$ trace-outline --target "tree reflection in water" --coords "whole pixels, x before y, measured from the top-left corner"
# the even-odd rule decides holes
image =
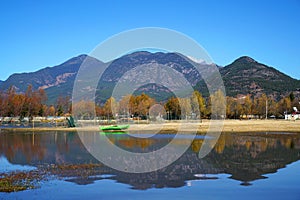
[[[133,189],[144,190],[150,188],[181,187],[191,180],[213,180],[218,178],[218,174],[230,174],[230,178],[241,182],[240,184],[246,186],[252,185],[255,180],[266,178],[266,174],[271,173],[276,173],[278,169],[283,168],[288,164],[299,160],[300,156],[300,134],[278,133],[253,133],[249,134],[241,133],[227,133],[222,134],[214,148],[209,155],[202,159],[197,158],[203,140],[199,138],[193,141],[189,150],[180,158],[169,166],[154,172],[138,174],[122,172],[112,169],[102,164],[88,153],[77,134],[73,132],[55,132],[27,133],[1,132],[0,137],[0,156],[4,156],[11,164],[31,165],[50,172],[69,181],[79,184],[90,184],[97,180],[106,179],[111,179],[121,183],[129,184]],[[172,135],[161,137],[155,136],[151,138],[135,138],[125,135],[109,135],[110,141],[124,149],[139,152],[148,152],[163,147],[172,139]],[[180,145],[186,142],[184,138],[176,141],[176,145]],[[96,134],[100,133],[90,133],[91,137]]]

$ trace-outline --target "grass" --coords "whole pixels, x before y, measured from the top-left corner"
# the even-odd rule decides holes
[[[223,120],[222,132],[250,132],[295,132],[300,133],[300,120],[291,121],[285,120]],[[210,126],[214,125],[216,121],[204,120],[200,123],[191,122],[183,120],[181,121],[167,121],[164,123],[160,123],[138,124],[131,124],[128,131],[133,132],[138,132],[157,131],[163,133],[168,133],[177,132],[178,129],[184,132],[195,132],[195,130],[199,133],[206,133]],[[40,132],[47,131],[99,131],[99,126],[87,126],[74,128],[54,127],[27,128],[3,128],[2,130],[17,132],[28,131]]]
[[[17,172],[7,173],[9,174],[4,173],[0,175],[0,192],[5,192],[9,193],[10,192],[14,192],[21,191],[29,189],[33,189],[39,186],[37,183],[38,181],[43,179],[44,177],[40,172],[34,171],[30,171],[28,172]]]
[[[71,177],[75,176],[78,177],[87,178],[100,172],[103,165],[101,164],[96,164],[90,163],[92,164],[67,164],[57,165],[53,164],[48,166],[40,167],[39,169],[30,171],[17,171],[9,173],[4,173],[0,174],[0,192],[8,193],[21,191],[25,190],[38,188],[40,186],[40,182],[48,180],[51,175],[55,177],[55,176],[63,178],[64,177]]]

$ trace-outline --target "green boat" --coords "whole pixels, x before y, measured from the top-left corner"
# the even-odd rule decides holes
[[[119,130],[116,130],[112,131],[107,131],[103,132],[102,130],[99,134],[104,135],[112,135],[110,134],[115,135],[120,135],[127,134],[127,132],[125,131]]]
[[[129,127],[128,123],[127,125],[116,125],[102,126],[98,127],[101,129],[99,130],[106,131],[116,131],[125,130],[129,128]]]

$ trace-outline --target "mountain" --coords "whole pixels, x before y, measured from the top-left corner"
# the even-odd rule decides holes
[[[50,87],[57,86],[61,85],[61,84],[66,82],[76,74],[78,70],[80,65],[86,57],[86,55],[80,55],[82,56],[75,57],[57,66],[44,68],[35,72],[25,73],[17,73],[12,75],[5,81],[1,85],[1,89],[6,89],[10,87],[10,86],[14,86],[18,92],[25,92],[29,83],[36,89],[40,87],[46,89]]]
[[[155,63],[162,65],[167,66],[183,74],[188,81],[194,86],[199,80],[199,74],[196,69],[192,65],[192,64],[188,62],[186,58],[176,53],[160,53],[162,52],[152,53],[144,51],[140,51],[120,57],[113,61],[110,65],[107,71],[104,75],[104,81],[113,82],[118,81],[120,77],[128,71],[136,67],[141,66],[153,65]]]
[[[182,84],[179,82],[169,81],[168,89],[158,84],[151,84],[156,80],[149,80],[154,78],[153,74],[161,73],[161,79],[155,82],[164,82],[167,77],[171,78],[167,71],[162,71],[154,73],[154,71],[145,71],[145,73],[141,73],[141,66],[145,69],[155,66],[157,67],[150,69],[157,70],[161,66],[169,67],[182,74],[189,82],[193,87],[201,79],[198,72],[189,61],[188,61],[182,56],[176,53],[163,53],[159,52],[155,53],[151,53],[144,51],[140,51],[120,57],[107,64],[109,66],[104,72],[99,81],[96,97],[99,101],[103,102],[112,95],[112,92],[118,82],[123,80],[119,80],[122,78],[127,77],[127,84],[132,85],[148,80],[148,83],[137,89],[133,94],[139,94],[143,92],[148,93],[156,99],[163,100],[173,95],[172,91],[180,89]],[[89,77],[93,77],[93,75],[97,74],[98,69],[104,66],[104,63],[94,58],[84,55],[80,55],[54,67],[47,67],[36,72],[15,74],[11,75],[8,79],[0,84],[0,90],[7,90],[10,86],[14,86],[17,92],[25,92],[29,84],[33,85],[33,89],[44,88],[47,94],[49,104],[54,103],[58,96],[72,95],[72,91],[75,79],[81,65],[84,60],[86,65],[91,65]],[[85,81],[88,83],[88,77]]]
[[[85,55],[78,55],[80,56],[74,57],[59,65],[52,67],[47,67],[42,69],[35,72],[25,73],[17,73],[12,75],[5,81],[0,82],[0,90],[5,91],[11,86],[15,87],[16,91],[21,93],[25,92],[29,84],[31,84],[34,90],[41,88],[45,89],[48,97],[48,103],[51,104],[55,103],[56,99],[60,96],[72,96],[72,89],[76,75],[82,63],[89,56]]]
[[[117,83],[125,91],[136,94],[147,93],[158,100],[164,100],[175,94],[173,92],[182,92],[183,85],[186,84],[182,80],[184,78],[188,81],[190,85],[194,87],[201,78],[200,74],[192,64],[193,62],[185,57],[177,53],[160,53],[162,52],[152,53],[144,51],[140,51],[120,57],[111,62],[111,63],[100,79],[98,91],[102,94],[97,96],[101,102],[111,96],[111,92],[115,88]],[[130,91],[128,90],[134,86],[136,86],[135,91]],[[181,74],[181,79],[178,74],[174,73],[175,72]],[[139,87],[141,83],[145,84]],[[178,81],[172,81],[176,79]]]
[[[180,79],[178,73],[182,75],[189,83],[193,87],[201,91],[206,96],[208,95],[207,88],[201,76],[192,64],[197,65],[204,71],[203,76],[212,69],[209,64],[201,63],[196,63],[189,58],[176,53],[152,53],[144,51],[127,54],[108,63],[104,63],[92,57],[86,55],[82,55],[72,58],[61,64],[53,67],[47,67],[36,72],[13,74],[5,81],[0,81],[0,90],[5,91],[11,86],[14,86],[18,92],[25,92],[28,85],[31,84],[34,89],[44,88],[48,96],[48,103],[52,105],[59,96],[71,96],[74,82],[80,67],[85,60],[92,67],[89,73],[97,75],[96,71],[101,67],[108,66],[102,75],[97,88],[96,99],[103,102],[111,95],[114,88],[118,86],[124,91],[134,85],[138,85],[138,83],[146,83],[135,89],[134,94],[147,93],[158,100],[164,100],[171,96],[176,92],[184,94],[182,85],[184,84]],[[292,78],[284,74],[273,68],[258,62],[248,56],[244,56],[239,58],[232,63],[224,67],[218,67],[226,88],[226,92],[228,96],[234,96],[238,94],[247,94],[258,95],[263,92],[277,98],[288,94],[293,91],[296,95],[300,95],[300,81]],[[171,69],[174,71],[162,70],[162,69]]]
[[[292,78],[288,76],[273,68],[258,62],[251,58],[246,56],[244,56],[239,58],[232,63],[220,69],[220,72],[224,82],[226,88],[226,92],[228,96],[234,96],[238,94],[247,94],[258,95],[263,92],[269,95],[273,95],[274,97],[278,97],[287,95],[287,93],[292,92],[298,93],[300,89],[300,81]]]

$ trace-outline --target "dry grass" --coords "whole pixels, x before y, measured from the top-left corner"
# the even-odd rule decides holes
[[[175,131],[179,130],[185,132],[194,132],[195,130],[199,132],[206,132],[210,129],[211,130],[222,130],[222,132],[300,132],[300,120],[293,121],[279,120],[233,120],[215,121],[203,120],[202,123],[196,123],[180,122],[166,123],[159,129],[163,132]],[[147,130],[154,131],[158,129],[156,124],[152,124],[148,125],[132,125],[129,130],[134,131]]]
[[[129,131],[136,132],[148,132],[146,131],[154,132],[152,131],[161,132],[168,132],[168,133],[180,130],[180,131],[185,132],[192,132],[196,131],[201,132],[206,132],[210,127],[212,131],[216,126],[217,123],[221,128],[223,132],[300,132],[300,120],[293,121],[279,120],[235,120],[215,121],[203,120],[202,123],[198,123],[182,121],[178,121],[168,122],[161,124],[154,123],[146,124],[132,124],[129,129]],[[99,131],[99,126],[89,126],[87,127],[70,128],[58,127],[32,128],[7,128],[2,130],[16,131],[14,132],[31,131],[37,132],[48,131]]]
[[[223,131],[224,132],[299,132],[300,134],[300,120],[295,121],[277,120],[226,120],[224,124]]]

